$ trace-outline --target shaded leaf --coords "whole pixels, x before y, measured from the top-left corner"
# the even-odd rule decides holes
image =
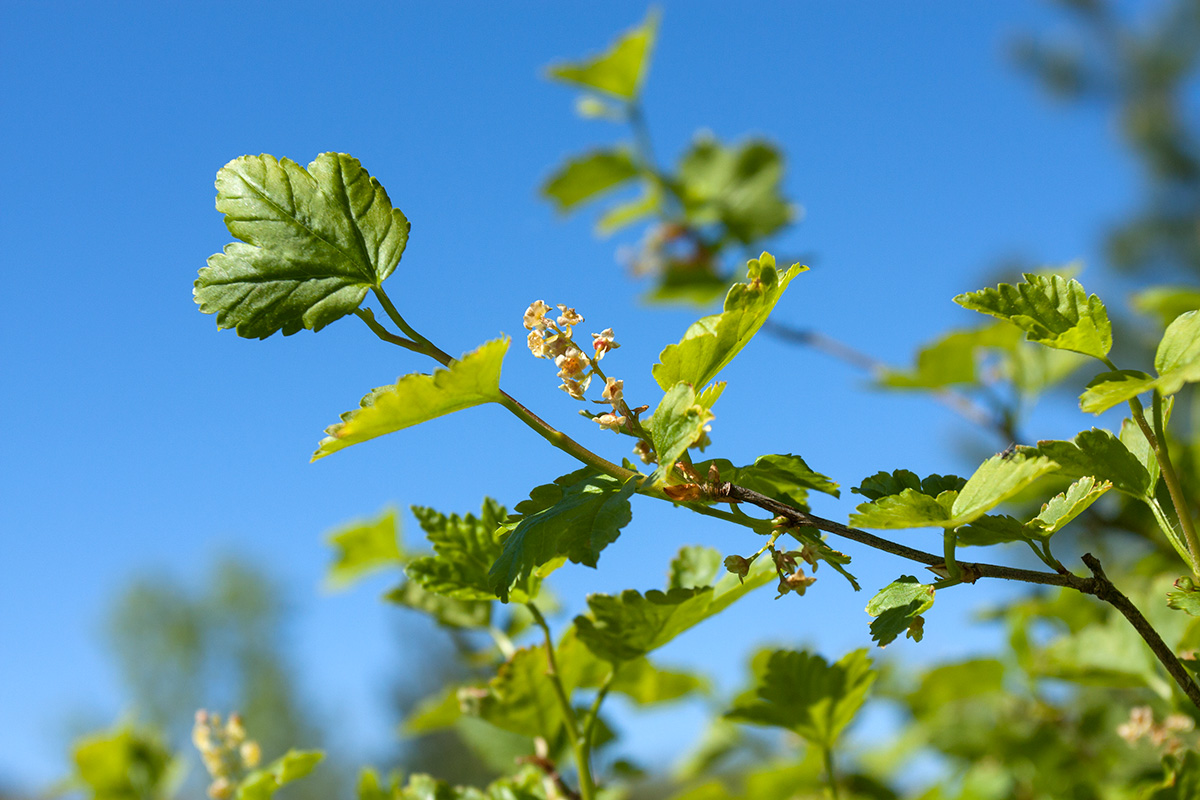
[[[1145,372],[1134,370],[1121,370],[1101,373],[1091,380],[1080,397],[1080,407],[1084,412],[1096,414],[1102,413],[1140,394],[1155,389],[1156,379]]]
[[[993,515],[985,514],[969,524],[955,530],[955,538],[958,545],[965,546],[986,546],[1003,543],[1026,540],[1029,536],[1025,523],[1008,515]]]
[[[553,201],[558,212],[565,212],[610,190],[637,176],[640,171],[627,149],[607,149],[594,151],[569,160],[554,173],[542,187],[542,193]]]
[[[798,210],[785,200],[781,192],[784,169],[783,156],[777,148],[767,141],[756,139],[731,147],[725,146],[710,134],[699,135],[679,162],[676,189],[684,207],[686,219],[694,226],[719,225],[724,228],[723,235],[746,246],[756,244],[793,221]]]
[[[665,392],[681,381],[696,387],[706,386],[749,342],[761,327],[791,280],[807,268],[794,265],[781,275],[776,272],[774,256],[764,252],[760,257],[748,263],[748,283],[736,283],[728,292],[722,313],[703,318],[689,327],[681,341],[664,349],[660,355],[660,362],[653,367],[653,376]]]
[[[899,469],[891,473],[880,472],[863,480],[860,486],[852,488],[853,493],[860,494],[872,501],[883,497],[900,494],[908,488],[935,498],[947,491],[959,492],[965,485],[966,479],[953,475],[940,475],[934,474],[922,479],[910,470]]]
[[[491,621],[491,602],[463,600],[436,594],[426,590],[418,582],[407,580],[385,595],[384,600],[429,614],[441,625],[452,628],[477,628],[486,627]]]
[[[596,224],[597,232],[603,236],[607,236],[629,225],[654,216],[660,211],[662,203],[662,195],[656,184],[646,183],[641,196],[629,201],[615,204],[602,214]]]
[[[914,576],[903,576],[881,590],[871,599],[866,608],[867,613],[876,618],[870,625],[872,637],[882,648],[890,643],[902,632],[919,642],[923,634],[923,619],[920,615],[933,606],[936,591],[932,585],[923,585]]]
[[[1112,345],[1111,327],[1104,304],[1094,295],[1088,296],[1079,282],[1054,275],[1045,277],[1026,272],[1023,282],[1015,286],[1008,284],[959,295],[953,299],[963,307],[1009,321],[1025,332],[1028,339],[1053,348],[1068,350],[1102,359],[1106,356]]]
[[[609,94],[627,101],[636,99],[648,70],[649,60],[657,32],[658,14],[652,10],[641,25],[623,34],[601,55],[581,61],[552,65],[548,70],[549,77]]]
[[[1200,308],[1200,289],[1190,286],[1153,286],[1134,293],[1130,298],[1132,307],[1141,313],[1155,315],[1164,327],[1186,312]]]
[[[328,535],[327,541],[335,552],[335,559],[327,573],[327,583],[336,588],[345,587],[364,575],[387,567],[400,566],[403,560],[399,544],[399,531],[395,510],[388,510],[376,520],[358,522],[341,528]]]
[[[617,538],[632,516],[628,498],[636,491],[640,478],[635,477],[623,484],[614,478],[586,468],[558,478],[554,483],[540,486],[531,491],[530,498],[516,505],[516,514],[502,526],[502,553],[489,570],[488,585],[506,603],[514,582],[527,580],[536,574],[542,576],[560,565],[563,556],[574,562],[595,567],[601,550]]]
[[[327,438],[322,439],[312,457],[313,461],[355,444],[406,428],[456,411],[489,402],[499,402],[501,398],[499,383],[502,361],[511,341],[506,337],[488,342],[442,369],[438,369],[431,375],[416,373],[401,377],[395,384],[375,389],[363,398],[358,409],[341,414],[342,421],[326,429]]]
[[[1192,579],[1185,576],[1175,581],[1173,590],[1167,592],[1167,604],[1170,608],[1183,611],[1191,616],[1200,616],[1200,590]]]
[[[714,416],[708,408],[697,403],[695,391],[690,383],[681,382],[676,384],[667,391],[653,415],[645,424],[651,435],[653,445],[660,464],[651,479],[653,483],[660,483],[672,471],[676,462],[688,448],[703,435],[705,426]]]
[[[529,737],[541,736],[553,742],[563,724],[564,720],[553,683],[547,679],[548,661],[545,647],[538,646],[519,649],[500,667],[496,675],[488,683],[486,689],[473,694],[460,694],[465,710],[500,728]]]
[[[316,331],[356,309],[370,288],[380,286],[396,267],[407,243],[409,224],[402,212],[393,208],[383,187],[363,169],[357,160],[345,154],[323,153],[305,168],[287,158],[278,160],[269,155],[245,156],[230,162],[217,173],[217,205],[231,234],[240,240],[209,258],[194,284],[194,298],[203,313],[216,313],[218,328],[235,328],[239,336],[263,339],[280,330],[286,336],[306,328]]]
[[[74,767],[73,779],[84,786],[92,800],[137,800],[170,796],[174,761],[170,750],[155,736],[126,726],[117,729],[87,736],[77,742],[72,756]]]
[[[833,748],[839,736],[861,707],[876,676],[864,649],[853,651],[834,664],[829,664],[819,655],[778,649],[772,652],[761,652],[755,657],[752,668],[756,681],[755,687],[737,698],[725,718],[754,724],[776,726],[795,732],[812,744],[827,751]]]
[[[1161,784],[1151,787],[1153,791],[1142,796],[1147,800],[1197,800],[1200,796],[1200,755],[1193,750],[1188,750],[1179,755],[1166,756],[1163,761],[1163,766],[1166,776]]]
[[[977,367],[983,351],[996,348],[1013,349],[1021,335],[1010,324],[994,323],[986,326],[970,330],[951,331],[918,350],[915,367],[911,371],[887,369],[878,380],[881,385],[893,388],[933,389],[962,384],[973,384],[978,380]]]
[[[1153,487],[1157,485],[1160,474],[1160,467],[1157,456],[1139,425],[1129,418],[1122,421],[1119,439],[1141,464],[1146,468],[1149,478],[1149,486]],[[1163,425],[1164,430],[1168,428],[1175,397],[1169,396],[1163,399],[1164,420]],[[1147,422],[1153,429],[1156,425],[1155,407],[1151,406],[1144,411]]]
[[[801,510],[808,510],[807,496],[810,489],[836,497],[840,496],[838,485],[826,476],[811,469],[801,457],[789,454],[759,456],[752,465],[735,467],[726,459],[714,459],[695,463],[695,468],[701,476],[707,477],[712,466],[716,466],[721,480],[753,490]]]
[[[1039,441],[1038,450],[1059,464],[1058,473],[1074,479],[1087,476],[1111,483],[1117,490],[1140,499],[1150,496],[1153,490],[1148,471],[1122,441],[1106,430],[1093,428],[1078,434],[1073,441]]]
[[[406,735],[419,735],[449,728],[462,716],[458,695],[461,687],[450,685],[442,688],[439,692],[420,701],[407,713],[400,728]]]
[[[670,564],[667,589],[681,588],[685,589],[712,585],[721,568],[722,558],[720,552],[713,548],[700,546],[686,546],[681,548]]]

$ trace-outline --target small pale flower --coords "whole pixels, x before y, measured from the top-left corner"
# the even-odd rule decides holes
[[[546,357],[546,339],[537,331],[532,331],[528,334],[527,341],[528,348],[536,358],[542,358]]]
[[[627,421],[626,417],[622,415],[615,415],[610,413],[606,413],[592,418],[604,429],[618,431],[624,426]]]
[[[1148,735],[1153,727],[1153,712],[1149,706],[1141,706],[1131,709],[1129,721],[1118,726],[1117,732],[1120,737],[1131,744]]]
[[[588,381],[580,381],[569,378],[564,378],[563,383],[558,387],[565,391],[573,398],[579,400],[584,400]]]
[[[555,363],[559,370],[559,378],[580,380],[589,363],[583,353],[578,348],[570,347],[563,354],[556,357]]]
[[[610,327],[599,333],[592,334],[596,360],[600,360],[606,352],[619,348],[619,344],[615,342],[613,330]]]
[[[563,313],[557,318],[557,325],[566,332],[569,332],[572,327],[583,322],[584,318],[576,312],[575,308],[569,308],[564,304],[560,304],[556,307]]]
[[[656,463],[656,459],[652,449],[650,443],[645,440],[639,440],[632,450],[644,464],[649,464]]]
[[[531,330],[545,330],[548,324],[545,315],[550,309],[543,301],[537,300],[529,306],[524,315],[524,328]]]
[[[606,385],[602,393],[602,398],[606,401],[613,405],[614,409],[618,409],[619,404],[623,401],[623,381],[609,377],[606,381]]]
[[[552,359],[556,359],[560,356],[565,354],[574,347],[571,339],[563,335],[555,333],[544,338],[546,356]]]

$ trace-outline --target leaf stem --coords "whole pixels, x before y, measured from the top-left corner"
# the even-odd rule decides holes
[[[454,358],[443,351],[409,325],[404,319],[381,286],[376,286],[371,289],[389,317],[418,347],[414,349],[439,361],[443,366],[447,366]]]
[[[547,667],[546,676],[551,682],[557,697],[574,754],[579,775],[580,791],[581,800],[595,800],[595,785],[591,774],[590,759],[590,747],[581,730],[578,718],[571,704],[559,673],[551,631],[542,613],[535,603],[529,601],[526,605],[537,624],[543,631],[547,656]]]
[[[354,311],[356,316],[363,320],[372,331],[382,340],[405,348],[423,354],[421,346],[414,342],[392,333],[385,328],[376,320],[372,311],[368,308],[359,308]]]
[[[583,735],[584,742],[590,752],[593,740],[594,730],[597,723],[600,708],[615,680],[620,664],[614,664],[612,668],[600,686],[589,712]]]
[[[1155,438],[1155,451],[1159,461],[1161,472],[1169,492],[1186,541],[1190,565],[1194,575],[1200,575],[1200,544],[1181,484],[1172,462],[1165,430],[1162,397],[1161,393],[1156,389],[1153,394],[1153,403]]]
[[[836,775],[834,766],[833,751],[833,747],[824,747],[822,749],[827,781],[827,795],[834,800],[838,800],[839,796]]]

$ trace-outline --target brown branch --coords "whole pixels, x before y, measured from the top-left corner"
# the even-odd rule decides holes
[[[1070,573],[1052,573],[984,563],[958,562],[964,575],[1064,587],[1094,596],[1118,610],[1134,628],[1187,697],[1200,709],[1200,688],[1175,654],[1136,606],[1108,579],[1096,557],[1089,553],[1082,556],[1083,563],[1091,570],[1093,577],[1087,578]],[[713,496],[719,499],[752,504],[786,520],[790,525],[811,527],[847,538],[876,549],[931,566],[944,565],[943,557],[905,546],[860,530],[804,512],[747,488],[728,483],[713,486]]]

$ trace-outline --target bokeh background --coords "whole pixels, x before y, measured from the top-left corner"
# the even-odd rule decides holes
[[[397,763],[407,756],[395,726],[413,699],[434,686],[454,642],[413,613],[378,602],[398,577],[385,574],[342,594],[322,587],[331,555],[322,537],[347,521],[414,504],[467,513],[487,494],[510,506],[574,465],[498,408],[477,408],[307,463],[321,432],[371,388],[428,365],[381,343],[351,317],[318,334],[244,341],[197,312],[189,291],[197,269],[230,239],[213,207],[215,171],[237,155],[267,153],[305,163],[329,149],[356,155],[412,221],[411,243],[387,287],[411,324],[453,354],[505,333],[516,337],[501,385],[540,414],[615,461],[628,445],[579,418],[548,367],[521,349],[521,313],[534,298],[577,306],[589,331],[612,326],[623,347],[604,362],[633,403],[658,401],[649,366],[701,311],[652,305],[615,255],[640,233],[598,239],[589,210],[564,219],[538,193],[538,186],[565,156],[624,135],[622,129],[573,114],[574,92],[543,77],[546,64],[596,51],[647,14],[644,2],[603,3],[228,3],[0,3],[0,141],[6,156],[0,232],[7,299],[0,321],[4,350],[0,403],[7,421],[0,493],[0,791],[35,793],[66,773],[71,736],[131,716],[187,730],[187,707],[236,702],[242,681],[273,689],[299,747],[323,742],[339,763]],[[1086,54],[1089,31],[1062,3],[814,2],[666,2],[644,102],[658,157],[671,163],[701,129],[733,142],[754,135],[771,139],[788,155],[784,192],[806,212],[770,249],[810,264],[776,309],[780,322],[818,331],[891,364],[909,364],[915,347],[946,329],[976,322],[950,298],[1028,268],[1083,261],[1082,282],[1120,309],[1122,292],[1140,279],[1114,270],[1111,230],[1141,212],[1156,185],[1115,110],[1117,95],[1075,84],[1070,69],[1050,74],[1082,96],[1056,96],[1030,66],[1030,41],[1052,41]],[[761,453],[794,452],[848,488],[878,469],[970,473],[971,461],[1005,446],[924,396],[878,392],[857,367],[763,334],[725,373],[730,385],[716,409],[712,454],[743,464]],[[872,592],[912,567],[847,543],[865,591],[858,595],[825,571],[805,597],[774,600],[766,589],[665,649],[662,661],[704,668],[725,692],[738,688],[747,655],[760,643],[806,644],[832,657],[870,643],[863,606]],[[662,586],[668,559],[684,543],[748,554],[758,543],[660,504],[635,500],[635,519],[594,570],[570,564],[552,579],[567,619],[589,592]],[[927,661],[994,648],[1003,632],[976,617],[1010,590],[982,584],[944,597],[929,614],[924,642],[896,641],[886,654]],[[695,740],[705,708],[686,706],[646,717],[619,710],[616,720],[643,762],[667,764]],[[1089,423],[1066,402],[1045,404],[1031,419],[1031,438],[1066,437]],[[1113,11],[1135,31],[1169,4],[1148,2]],[[850,494],[813,500],[816,513],[843,520],[855,503]],[[904,532],[925,549],[937,549],[935,534]],[[415,545],[420,532],[405,511],[405,539]]]

